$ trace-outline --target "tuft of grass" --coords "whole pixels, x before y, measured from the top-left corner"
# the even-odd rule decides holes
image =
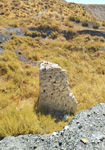
[[[49,38],[56,39],[58,35],[58,33],[59,32],[56,31],[52,32],[49,36]]]
[[[16,0],[2,0],[0,9],[0,26],[3,27],[20,27],[24,29],[23,32],[25,32],[27,36],[17,36],[11,31],[11,39],[3,44],[1,45],[5,53],[0,54],[0,136],[3,137],[7,136],[12,135],[16,136],[20,134],[37,133],[43,134],[46,133],[50,133],[56,130],[59,130],[71,120],[73,116],[69,116],[68,122],[61,121],[57,122],[56,118],[50,115],[44,114],[46,111],[44,108],[44,113],[41,113],[41,107],[39,112],[33,108],[36,103],[38,99],[39,91],[39,74],[38,67],[33,66],[29,64],[19,61],[17,55],[15,54],[15,50],[18,50],[22,56],[30,60],[35,61],[44,60],[59,64],[69,75],[70,87],[78,102],[78,108],[77,112],[82,110],[87,109],[101,102],[105,102],[105,91],[104,93],[105,85],[105,52],[100,50],[101,48],[105,49],[105,41],[103,37],[100,37],[82,34],[82,35],[75,34],[76,27],[76,22],[86,20],[85,25],[90,21],[99,23],[99,20],[97,20],[84,9],[81,5],[69,3],[57,0],[50,0],[46,2],[46,0],[35,1],[31,0],[24,1]],[[51,38],[42,39],[49,35],[48,30],[51,34]],[[29,28],[33,28],[38,31],[29,31]],[[75,22],[71,21],[69,21],[75,19]],[[1,32],[5,34],[2,30]],[[72,36],[72,40],[70,39]]]
[[[11,107],[11,109],[10,109],[6,112],[5,112],[3,117],[0,123],[0,137],[4,137],[12,135],[13,136],[15,136],[23,134],[27,134],[32,133],[37,134],[41,132],[40,124],[38,123],[40,123],[37,117],[37,115],[35,115],[33,110],[28,106],[24,106],[24,108],[20,110],[16,109],[15,107]]]
[[[75,17],[74,16],[70,16],[69,19],[71,21],[75,21]]]
[[[102,23],[102,27],[103,25],[105,28],[105,21],[103,21]]]
[[[94,29],[98,29],[99,28],[99,24],[98,23],[94,23],[93,26]]]
[[[82,24],[83,27],[88,27],[89,25],[88,21],[86,20],[87,21],[83,21]]]
[[[37,114],[35,113],[33,108],[29,106],[25,105],[24,107],[20,109],[16,108],[16,106],[13,106],[5,112],[4,113],[1,117],[2,118],[0,122],[0,137],[2,138],[8,136],[17,136],[23,134],[41,134],[54,132],[56,129],[57,128],[58,130],[62,129],[63,126],[67,124],[67,122],[61,121],[57,123],[55,122],[56,118],[50,116],[52,115],[48,114],[50,115],[44,115],[40,113]],[[70,121],[70,118],[69,119]]]

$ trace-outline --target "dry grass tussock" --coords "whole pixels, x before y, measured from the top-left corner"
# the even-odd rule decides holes
[[[39,75],[38,68],[19,61],[14,51],[18,49],[24,57],[33,61],[38,60],[44,60],[53,62],[58,64],[67,71],[69,75],[69,79],[70,85],[71,90],[74,94],[79,103],[77,112],[91,107],[94,105],[104,101],[105,93],[104,91],[105,87],[105,52],[100,51],[100,46],[105,47],[104,39],[101,37],[92,37],[88,35],[79,35],[68,41],[63,38],[59,37],[55,40],[50,39],[44,40],[42,38],[38,37],[35,38],[18,36],[13,35],[12,39],[1,46],[4,50],[4,54],[0,55],[0,111],[0,137],[11,135],[15,135],[33,133],[50,133],[61,128],[69,122],[61,121],[58,123],[55,122],[55,118],[48,115],[44,115],[40,113],[39,114],[34,110],[33,112],[33,107],[38,98],[38,90],[39,86],[38,79]],[[30,106],[25,106],[26,103]],[[67,120],[70,121],[72,117]]]
[[[81,5],[69,3],[58,0],[48,0],[50,1],[40,0],[41,1],[33,0],[22,1],[18,0],[6,0],[0,2],[1,6],[0,4],[0,26],[7,26],[20,27],[18,26],[25,27],[31,27],[29,26],[36,27],[48,27],[50,24],[50,28],[53,28],[53,26],[57,26],[57,24],[59,28],[61,25],[65,25],[65,21],[69,23],[69,18],[73,18],[76,20],[84,20],[93,21],[96,19],[86,11]]]
[[[11,136],[9,135],[15,136],[23,134],[30,134],[28,133],[35,134],[41,134],[53,132],[57,129],[59,130],[60,129],[67,124],[63,121],[58,122],[60,123],[55,123],[56,118],[53,117],[52,119],[51,115],[44,116],[46,115],[43,115],[39,114],[41,113],[36,114],[33,109],[32,107],[25,105],[23,109],[18,109],[14,106],[13,106],[3,114],[2,119],[0,123],[0,137]]]

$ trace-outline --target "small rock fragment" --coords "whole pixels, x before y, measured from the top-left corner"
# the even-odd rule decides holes
[[[88,140],[86,139],[81,139],[79,140],[85,144],[88,143]]]

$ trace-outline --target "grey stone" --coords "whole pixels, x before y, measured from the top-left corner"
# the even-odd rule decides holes
[[[0,44],[1,44],[9,40],[11,38],[5,34],[1,33],[0,34]]]
[[[0,46],[0,54],[4,53],[3,52],[3,50]]]

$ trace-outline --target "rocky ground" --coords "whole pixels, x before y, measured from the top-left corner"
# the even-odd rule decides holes
[[[105,5],[101,5],[91,4],[92,5],[88,4],[90,5],[83,5],[85,9],[91,13],[97,18],[103,20],[105,20]]]
[[[60,131],[57,131],[51,134],[45,135],[30,135],[32,134],[26,135],[21,135],[17,137],[7,137],[0,141],[0,150],[45,150],[105,150],[105,104],[103,103],[102,103],[95,106],[88,110],[82,111],[76,115],[72,121]]]
[[[3,52],[3,48],[2,50],[1,44],[7,41],[11,38],[11,34],[12,32],[16,34],[17,35],[22,35],[23,37],[24,33],[22,33],[21,28],[18,28],[12,27],[10,28],[0,28],[0,54],[4,53]],[[5,33],[2,33],[3,30]]]

